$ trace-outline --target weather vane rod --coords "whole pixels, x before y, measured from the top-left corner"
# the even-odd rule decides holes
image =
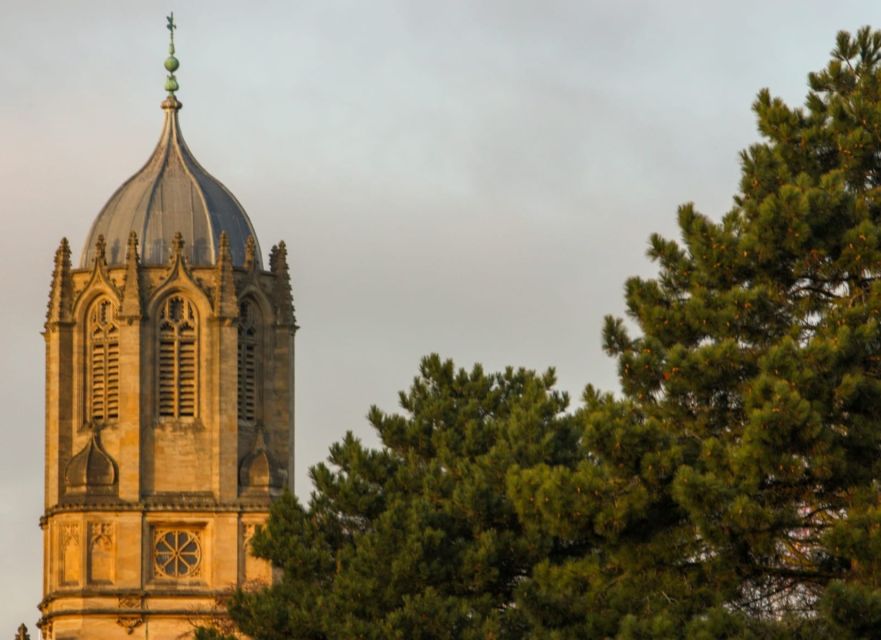
[[[169,72],[165,83],[165,88],[170,98],[175,98],[174,94],[179,88],[174,72],[179,68],[179,61],[174,55],[175,51],[174,40],[174,30],[178,28],[174,21],[173,11],[167,18],[167,27],[170,36],[169,47],[169,54],[164,63],[165,69]]]

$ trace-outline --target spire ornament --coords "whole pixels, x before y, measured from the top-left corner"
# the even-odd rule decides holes
[[[272,295],[274,303],[278,316],[278,324],[287,325],[294,331],[298,328],[295,318],[290,273],[287,257],[287,250],[284,241],[280,241],[270,252],[270,271],[275,276]]]
[[[137,232],[131,230],[129,238],[126,255],[126,271],[122,302],[120,310],[120,317],[126,318],[130,324],[136,319],[141,318],[140,275]]]
[[[265,430],[262,425],[258,425],[251,451],[242,458],[239,467],[239,482],[247,493],[257,493],[268,492],[273,489],[280,489],[283,485],[283,471],[279,468],[267,447]]]
[[[48,308],[47,307],[46,325],[47,329],[54,324],[72,321],[73,285],[71,274],[70,248],[67,238],[63,238],[56,252]]]
[[[213,300],[214,312],[218,318],[229,319],[237,317],[238,309],[233,272],[233,267],[228,237],[225,231],[221,233],[219,255],[216,264],[216,281]]]
[[[164,63],[164,67],[169,73],[166,80],[165,89],[169,93],[169,97],[173,98],[175,93],[179,88],[174,72],[179,68],[179,61],[174,55],[175,51],[174,40],[174,30],[178,27],[174,22],[173,11],[167,18],[167,28],[169,32],[170,39],[169,44],[169,54]]]
[[[95,245],[95,252],[94,265],[100,268],[107,267],[106,256],[106,243],[103,235],[99,235]]]
[[[182,272],[190,276],[188,260],[185,254],[184,249],[185,244],[183,236],[180,232],[176,232],[170,243],[170,256],[168,260],[168,265],[169,269],[166,280],[176,278]]]
[[[182,258],[184,246],[184,242],[182,234],[178,231],[174,236],[171,243],[171,262],[173,263]]]
[[[169,46],[168,50],[169,54],[164,63],[164,67],[168,73],[165,83],[164,88],[168,92],[168,96],[162,104],[162,108],[178,110],[182,105],[176,98],[175,92],[180,88],[175,75],[175,72],[180,66],[179,60],[175,57],[174,32],[177,29],[172,12],[167,18],[167,28],[169,32]]]
[[[249,235],[246,241],[245,252],[244,269],[250,273],[255,269],[257,263],[256,256],[257,249],[256,248],[256,242],[253,235]]]

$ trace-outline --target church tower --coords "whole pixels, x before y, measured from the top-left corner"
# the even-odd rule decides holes
[[[249,539],[258,525],[266,521],[271,501],[292,484],[294,417],[294,314],[287,255],[283,241],[271,249],[267,270],[250,220],[237,199],[198,163],[183,139],[179,122],[173,18],[169,18],[170,43],[162,135],[147,163],[114,193],[92,224],[78,267],[73,266],[67,239],[56,250],[44,336],[46,347],[46,425],[43,601],[40,628],[48,640],[96,640],[127,637],[160,640],[189,636],[195,624],[217,614],[219,599],[233,587],[271,579],[270,566],[248,554]]]

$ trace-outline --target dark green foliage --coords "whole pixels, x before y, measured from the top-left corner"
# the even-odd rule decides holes
[[[381,437],[383,448],[372,452],[350,435],[330,450],[330,465],[319,464],[310,471],[315,487],[308,509],[290,495],[275,504],[268,526],[254,537],[254,550],[284,570],[284,579],[264,592],[236,594],[229,609],[242,630],[258,639],[319,638],[523,638],[527,622],[519,608],[513,606],[516,588],[530,575],[535,564],[562,550],[539,530],[522,525],[505,489],[509,470],[541,464],[571,466],[578,454],[576,421],[564,413],[569,398],[553,389],[554,375],[509,369],[500,374],[487,375],[477,366],[469,373],[433,356],[425,359],[409,392],[400,396],[404,415],[388,415],[373,407],[368,418]]]
[[[682,243],[652,236],[648,254],[660,267],[656,279],[631,278],[626,289],[629,314],[642,335],[631,339],[622,320],[607,318],[604,336],[606,350],[618,358],[623,397],[617,399],[588,390],[583,412],[585,461],[576,469],[525,470],[515,482],[537,493],[578,488],[592,493],[591,506],[575,530],[568,509],[517,501],[522,519],[539,522],[546,534],[568,536],[575,545],[590,540],[592,552],[576,558],[547,560],[524,589],[523,608],[534,627],[555,638],[881,637],[881,495],[881,138],[881,35],[864,28],[854,37],[841,33],[828,68],[809,77],[811,89],[805,108],[792,109],[762,90],[754,104],[764,141],[743,152],[741,188],[732,210],[717,224],[687,205],[678,212]]]
[[[229,610],[242,629],[259,639],[304,638],[690,639],[881,638],[881,125],[881,34],[865,28],[854,36],[841,33],[827,69],[809,76],[810,90],[804,108],[791,108],[762,90],[754,105],[763,140],[743,152],[740,188],[731,211],[716,223],[687,204],[679,210],[680,243],[652,235],[647,255],[659,265],[655,279],[630,278],[625,289],[629,316],[640,335],[631,338],[624,321],[608,317],[603,336],[606,351],[618,360],[622,392],[618,397],[588,388],[577,414],[566,414],[566,397],[552,389],[553,376],[510,370],[498,375],[459,371],[436,357],[426,359],[410,391],[400,397],[404,415],[369,414],[384,446],[371,452],[350,436],[331,450],[330,465],[313,468],[315,491],[307,509],[290,496],[276,505],[268,528],[255,539],[255,550],[284,570],[284,580],[264,592],[237,594]]]
[[[197,628],[193,636],[194,640],[237,640],[236,636],[226,635],[213,629],[203,628]]]

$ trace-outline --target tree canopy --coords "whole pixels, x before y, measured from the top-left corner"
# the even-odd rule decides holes
[[[515,592],[540,560],[565,551],[539,530],[523,525],[505,488],[510,469],[537,465],[570,466],[578,454],[578,427],[573,417],[566,414],[568,396],[553,389],[554,375],[512,369],[488,375],[478,366],[468,373],[434,356],[424,359],[410,390],[399,397],[405,415],[386,414],[373,407],[368,418],[383,442],[381,450],[369,450],[350,434],[330,449],[329,466],[320,463],[310,471],[315,488],[307,509],[289,495],[275,504],[267,527],[254,536],[254,551],[284,571],[280,581],[262,592],[238,592],[228,607],[239,627],[253,637],[269,640],[341,638],[521,638],[529,623],[514,604]]]
[[[685,204],[678,212],[680,241],[651,236],[647,255],[659,265],[656,277],[628,279],[625,290],[629,320],[606,318],[604,349],[618,361],[621,390],[616,395],[586,388],[583,406],[568,412],[566,395],[554,389],[553,375],[510,369],[498,374],[459,371],[437,357],[426,358],[409,392],[401,395],[402,415],[371,410],[370,421],[383,443],[377,451],[366,448],[350,435],[331,449],[330,464],[312,469],[315,491],[306,508],[290,496],[279,502],[253,549],[284,571],[280,582],[262,591],[237,593],[229,610],[240,629],[256,638],[546,638],[881,638],[881,164],[881,33],[864,28],[853,35],[840,33],[826,69],[811,74],[805,106],[792,108],[763,89],[753,104],[762,140],[741,153],[742,175],[732,209],[717,222]]]

